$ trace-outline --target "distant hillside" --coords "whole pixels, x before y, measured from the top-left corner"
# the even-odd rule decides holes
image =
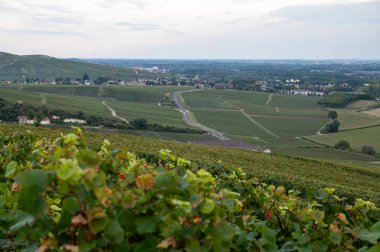
[[[88,74],[91,79],[95,79],[104,76],[119,80],[134,80],[140,78],[153,78],[156,76],[151,73],[124,68],[75,61],[58,59],[53,57],[41,55],[35,55],[21,56],[0,52],[0,80],[12,81],[15,80],[23,80],[29,78],[38,78],[48,80],[52,80],[60,77],[64,78],[68,77],[72,79],[82,78],[84,74]]]

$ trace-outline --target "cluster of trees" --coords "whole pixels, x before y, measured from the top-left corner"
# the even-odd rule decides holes
[[[374,98],[380,97],[380,83],[375,83],[373,84],[372,84],[361,89],[364,92]]]
[[[362,154],[373,156],[376,155],[376,152],[372,146],[366,145],[364,146],[362,146],[360,152]],[[349,142],[345,140],[342,140],[337,143],[336,143],[334,147],[338,149],[345,150],[350,150],[351,148],[351,146]]]
[[[366,94],[362,94],[344,93],[330,93],[330,94],[326,96],[318,102],[321,106],[330,107],[343,107],[352,102],[353,102],[357,100],[369,100],[373,99],[370,95]]]
[[[328,116],[330,118],[330,122],[326,124],[322,130],[322,133],[331,133],[338,132],[339,130],[340,123],[337,118],[338,118],[338,115],[336,111],[329,111]]]

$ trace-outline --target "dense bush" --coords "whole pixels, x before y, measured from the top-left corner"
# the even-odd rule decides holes
[[[339,114],[335,111],[329,111],[328,113],[328,117],[332,119],[337,119],[338,115]]]
[[[334,195],[334,189],[325,189],[311,193],[305,199],[300,198],[297,192],[261,183],[255,177],[248,177],[241,169],[225,169],[219,163],[212,167],[200,167],[184,159],[175,157],[167,150],[160,150],[160,160],[156,163],[148,163],[125,150],[108,150],[109,142],[105,141],[97,151],[88,148],[78,129],[77,134],[70,134],[56,139],[53,143],[42,139],[36,139],[28,133],[0,137],[0,245],[3,250],[49,251],[155,251],[160,250],[175,251],[348,251],[357,249],[373,252],[380,248],[380,211],[373,203],[359,199],[352,205],[347,204],[344,199]]]
[[[339,131],[340,122],[336,119],[335,119],[330,122],[326,124],[322,130],[323,133],[334,133]]]
[[[341,149],[344,150],[349,150],[351,147],[349,142],[344,140],[339,141],[336,145],[335,143],[335,148]]]
[[[361,151],[362,154],[370,155],[372,156],[376,154],[376,152],[372,146],[362,146]]]

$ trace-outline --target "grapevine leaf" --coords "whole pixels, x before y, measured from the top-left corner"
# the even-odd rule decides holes
[[[17,162],[14,161],[10,162],[7,166],[5,176],[7,178],[11,178],[16,174],[17,168]]]
[[[212,212],[214,210],[215,206],[215,204],[213,200],[211,199],[206,198],[204,203],[203,204],[201,208],[201,212],[204,214],[208,214]]]
[[[78,202],[76,198],[72,197],[68,198],[64,201],[62,209],[62,213],[60,219],[58,223],[58,227],[61,229],[68,228],[71,224],[71,220],[74,215],[80,210],[80,207]]]
[[[38,170],[32,170],[30,171],[24,171],[16,175],[15,179],[21,186],[21,191],[18,200],[18,208],[23,211],[30,214],[35,216],[43,214],[46,211],[45,206],[45,200],[41,194],[45,188],[47,183],[47,175],[44,171]]]
[[[230,250],[232,239],[235,235],[235,229],[232,225],[225,222],[223,222],[216,226],[212,226],[209,230],[209,233],[212,238],[213,245],[214,249],[214,251],[226,251],[226,252],[230,251]]]
[[[15,232],[21,229],[26,226],[32,226],[34,224],[35,220],[33,216],[25,214],[20,214],[16,220],[16,223],[10,227],[9,231],[11,232]]]
[[[370,248],[367,252],[379,252],[380,250],[380,244],[378,244]]]
[[[110,220],[107,225],[104,231],[104,233],[107,239],[116,244],[121,242],[123,240],[124,236],[124,231],[118,222],[114,220]]]
[[[157,221],[155,217],[149,216],[145,216],[147,217],[140,217],[136,219],[135,223],[137,227],[137,231],[140,235],[141,234],[151,233],[155,231],[157,225]]]

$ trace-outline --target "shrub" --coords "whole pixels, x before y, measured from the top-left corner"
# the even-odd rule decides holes
[[[343,150],[347,150],[351,148],[350,145],[350,143],[348,141],[342,140],[338,142],[335,146],[335,148],[341,149]]]
[[[331,123],[326,124],[322,131],[324,133],[334,133],[339,131],[340,122],[336,119],[335,119],[330,122]]]
[[[376,154],[376,152],[372,146],[362,146],[361,151],[362,154],[370,155],[372,156]]]
[[[332,119],[337,119],[338,115],[336,111],[329,111],[328,113],[328,117]]]

